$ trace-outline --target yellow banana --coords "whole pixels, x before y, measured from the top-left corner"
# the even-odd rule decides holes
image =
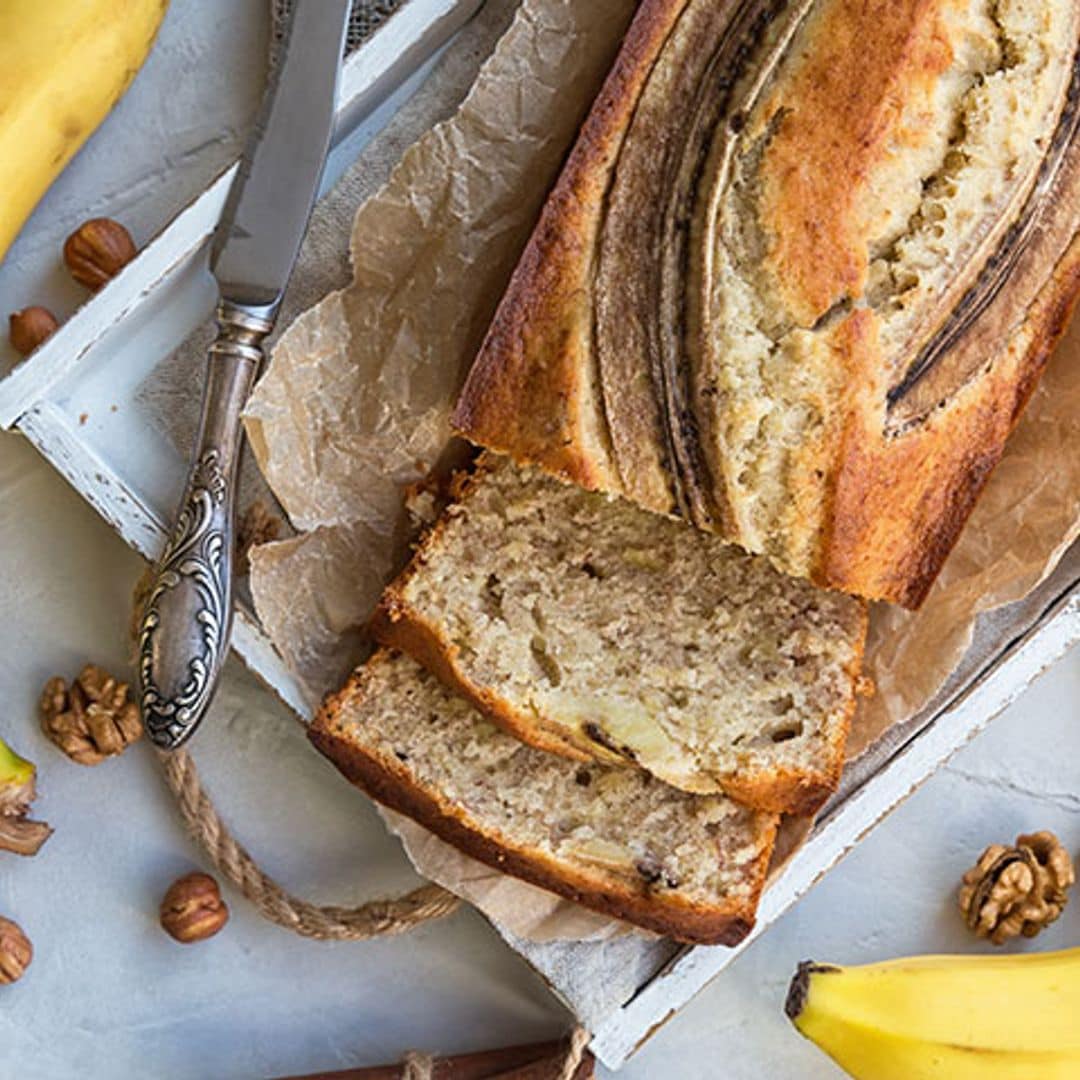
[[[168,5],[168,0],[0,0],[0,260],[43,194],[128,87],[147,56]]]
[[[991,1050],[899,1038],[877,1031],[834,1020],[826,1024],[810,1024],[803,1032],[856,1080],[1010,1080],[1076,1080],[1080,1075],[1080,1051],[1070,1050],[1044,1052]]]
[[[29,819],[27,813],[36,796],[35,785],[36,770],[34,765],[19,755],[0,738],[0,849],[14,852],[21,855],[34,855],[51,834],[52,830],[46,823]]]
[[[1059,952],[1002,956],[925,956],[857,967],[801,964],[788,993],[787,1012],[797,1028],[858,1080],[996,1080],[1078,1080],[1080,1076],[1080,952],[1080,948]]]
[[[33,799],[33,788],[36,771],[33,764],[16,753],[4,740],[0,737],[0,812],[14,805],[27,803]]]

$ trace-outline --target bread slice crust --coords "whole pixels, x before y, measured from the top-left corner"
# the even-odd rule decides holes
[[[616,749],[534,706],[526,713],[492,687],[471,676],[462,660],[461,650],[445,629],[408,600],[410,586],[437,555],[452,520],[445,514],[423,536],[409,564],[384,592],[371,621],[372,634],[381,644],[405,652],[484,713],[491,721],[530,746],[578,761],[598,761],[608,765],[650,768],[630,753]],[[846,742],[857,701],[868,612],[862,606],[855,650],[843,670],[853,690],[845,701],[842,722],[830,727],[826,752],[819,760],[820,767],[791,768],[776,762],[765,764],[746,755],[721,775],[693,779],[658,772],[659,779],[690,792],[704,794],[720,791],[747,806],[772,812],[814,814],[838,787],[843,768]],[[467,515],[470,498],[501,465],[498,457],[489,453],[480,456],[472,471],[456,473],[449,496]]]
[[[658,894],[614,884],[600,874],[593,876],[530,847],[516,846],[506,838],[498,839],[477,826],[461,806],[453,804],[432,787],[418,784],[404,762],[347,738],[341,720],[368,694],[369,672],[361,667],[339,692],[328,696],[309,729],[309,738],[343,775],[379,803],[408,816],[445,841],[478,861],[598,912],[688,944],[737,945],[752,929],[779,821],[775,816],[760,833],[758,852],[749,873],[751,886],[745,898],[725,898],[712,905],[697,904],[673,893]],[[372,662],[385,662],[387,653],[379,653]]]
[[[574,739],[566,728],[541,714],[522,716],[509,701],[468,677],[458,659],[459,651],[434,624],[404,600],[401,590],[405,582],[399,579],[384,593],[371,624],[374,636],[381,644],[405,652],[484,713],[492,721],[523,742],[538,749],[571,759],[634,767],[624,756],[606,752],[584,736]],[[833,734],[828,768],[802,771],[788,768],[754,769],[744,764],[721,777],[718,788],[734,800],[754,808],[781,813],[815,814],[837,789],[844,765],[844,749],[857,701],[853,695],[848,706],[842,727]],[[849,669],[850,678],[857,679],[861,661],[855,660]],[[711,787],[702,787],[699,794],[717,790]]]

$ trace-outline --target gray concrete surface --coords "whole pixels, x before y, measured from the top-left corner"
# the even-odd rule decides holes
[[[86,659],[123,669],[128,655],[128,597],[142,563],[21,438],[0,437],[1,734],[41,766],[38,810],[57,832],[33,861],[2,856],[0,912],[21,922],[37,948],[34,964],[21,984],[0,990],[0,1076],[25,1080],[264,1077],[392,1060],[409,1047],[448,1052],[542,1038],[564,1030],[566,1016],[538,979],[475,913],[465,912],[401,938],[356,944],[318,944],[263,923],[237,894],[228,894],[234,918],[216,940],[185,950],[162,935],[155,922],[158,898],[171,879],[197,865],[146,746],[92,770],[69,763],[38,733],[34,709],[40,685],[51,674],[72,675]],[[655,1037],[621,1075],[631,1080],[792,1078],[826,1080],[840,1072],[789,1028],[781,1012],[787,980],[803,957],[851,962],[913,952],[976,949],[954,911],[954,882],[984,844],[1036,828],[1054,828],[1075,853],[1080,851],[1079,741],[1080,653],[1074,651],[870,837],[807,898]],[[144,242],[234,154],[256,96],[264,51],[260,0],[174,3],[157,50],[123,103],[46,199],[0,270],[0,312],[44,299],[66,313],[80,298],[55,271],[59,240],[82,217],[99,212],[123,217]],[[295,722],[242,671],[232,670],[196,753],[209,785],[236,831],[282,883],[324,900],[344,903],[404,889],[416,879],[369,806],[308,748]],[[1080,941],[1080,902],[1050,932],[1030,947],[1063,947]]]

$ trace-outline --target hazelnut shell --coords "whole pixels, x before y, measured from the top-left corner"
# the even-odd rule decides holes
[[[95,291],[102,287],[136,256],[137,250],[131,235],[123,225],[109,218],[94,218],[85,222],[66,239],[63,250],[64,263],[75,280]]]
[[[11,920],[0,917],[0,984],[12,984],[21,978],[32,961],[33,951],[30,941],[19,926]]]
[[[55,332],[59,325],[57,319],[48,309],[38,306],[31,306],[9,315],[9,337],[13,346],[21,355],[28,356]]]
[[[200,872],[193,872],[175,881],[166,892],[160,906],[160,922],[163,929],[175,940],[183,944],[188,944],[204,940],[216,934],[224,927],[229,917],[228,908],[221,896],[219,887],[213,876]]]

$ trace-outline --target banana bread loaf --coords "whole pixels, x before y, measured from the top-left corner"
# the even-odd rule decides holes
[[[469,438],[593,488],[620,493],[655,511],[678,513],[801,576],[859,595],[916,606],[922,601],[976,499],[1066,322],[1080,288],[1079,0],[643,0],[623,48],[534,231],[458,403],[454,423]]]
[[[379,801],[407,815],[478,860],[596,910],[689,943],[734,944],[751,930],[777,827],[777,816],[747,809],[721,796],[693,796],[664,785],[641,771],[582,765],[532,749],[495,727],[410,658],[382,650],[328,701],[309,730],[313,742],[343,773]]]
[[[644,511],[625,499],[595,494],[488,454],[472,476],[458,481],[455,501],[425,539],[410,566],[387,591],[373,623],[376,637],[411,654],[513,734],[539,748],[585,760],[638,765],[673,786],[700,793],[723,791],[750,806],[777,811],[813,812],[835,788],[841,772],[866,628],[864,603],[786,576],[772,565],[685,523]]]

